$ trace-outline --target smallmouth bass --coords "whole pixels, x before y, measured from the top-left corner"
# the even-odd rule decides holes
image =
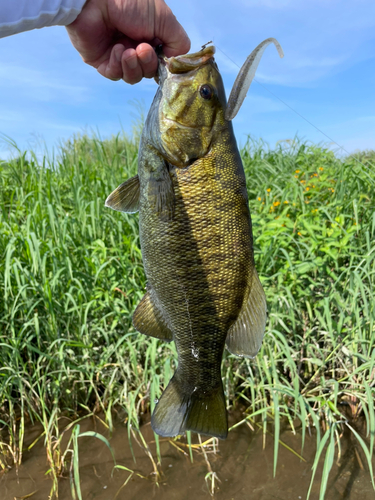
[[[254,358],[261,345],[265,328],[267,312],[265,295],[254,265],[251,222],[244,171],[234,135],[231,121],[237,113],[247,93],[264,49],[273,42],[282,58],[283,52],[277,41],[271,38],[264,41],[247,58],[235,82],[227,104],[222,79],[214,59],[215,47],[209,46],[196,53],[168,58],[159,53],[158,89],[146,120],[139,147],[138,175],[120,185],[107,199],[106,206],[120,211],[132,213],[139,211],[140,240],[147,281],[147,291],[133,314],[133,326],[141,333],[167,341],[175,341],[178,354],[178,367],[156,406],[151,421],[153,430],[161,436],[175,436],[189,430],[222,438],[226,438],[228,430],[226,406],[221,376],[221,362],[225,343],[232,354]]]

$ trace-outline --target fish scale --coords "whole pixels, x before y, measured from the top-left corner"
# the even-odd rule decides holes
[[[190,394],[193,387],[208,392],[221,386],[220,366],[227,333],[232,323],[236,320],[242,305],[253,261],[251,242],[251,226],[243,172],[236,161],[238,151],[222,151],[222,147],[214,145],[209,155],[184,169],[173,169],[171,173],[176,201],[174,217],[172,221],[165,222],[160,220],[146,200],[140,207],[140,234],[145,270],[149,284],[157,293],[162,312],[170,319],[178,354],[178,370],[184,392]],[[232,210],[226,209],[229,204]]]
[[[266,321],[266,305],[265,296],[254,265],[252,232],[245,177],[231,122],[246,94],[262,52],[269,43],[278,43],[273,39],[268,39],[257,47],[249,57],[237,78],[227,106],[223,83],[213,56],[214,47],[205,47],[197,53],[171,58],[159,54],[158,89],[146,121],[140,142],[138,175],[119,186],[106,201],[107,206],[125,212],[139,211],[140,241],[147,282],[147,291],[133,315],[133,325],[141,333],[167,341],[175,341],[178,357],[177,370],[156,405],[151,421],[154,431],[163,436],[174,436],[190,430],[222,438],[226,437],[228,430],[226,406],[221,376],[221,362],[225,343],[232,354],[254,358],[261,345]]]

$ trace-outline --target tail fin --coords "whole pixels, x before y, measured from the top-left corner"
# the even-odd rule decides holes
[[[179,435],[188,430],[217,437],[223,439],[227,437],[228,430],[227,415],[224,394],[222,384],[217,388],[209,392],[198,390],[189,394],[185,394],[175,374],[169,383],[156,406],[152,416],[151,423],[153,430],[158,434],[165,437]]]

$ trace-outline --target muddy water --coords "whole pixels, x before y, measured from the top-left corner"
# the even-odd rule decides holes
[[[178,449],[167,439],[161,439],[162,469],[163,476],[158,487],[155,483],[152,464],[142,447],[132,440],[133,449],[136,461],[134,462],[128,440],[127,428],[118,422],[110,441],[115,453],[117,463],[135,471],[125,487],[121,487],[129,476],[129,472],[122,470],[113,470],[113,462],[110,452],[103,442],[92,437],[79,438],[79,458],[81,487],[83,500],[139,500],[160,499],[165,500],[210,499],[205,479],[209,467],[204,456],[200,450],[194,452],[194,463],[190,462],[183,440],[175,443],[182,449]],[[205,447],[212,472],[216,473],[218,478],[215,498],[222,500],[305,500],[311,476],[311,468],[315,452],[315,438],[307,436],[303,455],[305,462],[280,444],[276,478],[273,477],[273,437],[268,434],[264,449],[262,431],[256,428],[253,432],[247,425],[242,425],[229,433],[227,441],[220,441],[217,449],[213,451],[212,446]],[[25,498],[36,500],[47,500],[51,485],[50,479],[45,475],[48,467],[42,438],[30,452],[25,451],[23,462],[18,471],[14,468],[0,475],[0,500],[11,500]],[[340,464],[335,463],[331,473],[325,500],[374,500],[375,496],[363,456],[348,435],[342,439],[342,456]],[[294,435],[288,427],[282,430],[280,440],[294,450],[300,453],[301,435]],[[92,429],[108,437],[108,431],[95,419],[90,418],[81,422],[81,433]],[[59,479],[59,499],[72,500],[69,477]],[[154,436],[148,422],[142,428],[142,433],[155,457]],[[41,431],[38,426],[29,426],[26,445],[34,441]],[[311,500],[318,500],[321,471],[320,467],[312,491]],[[231,415],[232,424],[240,415]]]

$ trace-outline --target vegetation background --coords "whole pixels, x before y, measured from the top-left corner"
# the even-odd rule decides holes
[[[123,408],[127,425],[143,439],[139,423],[140,402],[151,411],[154,402],[168,382],[176,366],[176,348],[136,333],[131,324],[132,313],[144,293],[145,281],[138,235],[138,216],[118,213],[104,207],[104,200],[121,182],[137,173],[138,129],[131,138],[121,134],[104,141],[97,136],[76,136],[61,146],[55,156],[38,157],[31,151],[16,150],[14,159],[0,163],[0,468],[21,463],[26,424],[30,419],[43,424],[46,452],[50,467],[52,497],[58,493],[58,476],[69,468],[61,440],[62,433],[59,419],[63,413],[72,415],[70,446],[77,442],[79,427],[74,427],[82,416],[103,411],[111,429],[113,408]],[[373,481],[372,459],[375,433],[374,394],[375,353],[374,344],[375,322],[374,288],[375,280],[375,153],[370,151],[339,159],[328,147],[295,141],[280,142],[274,151],[249,139],[241,152],[246,173],[255,244],[256,265],[267,296],[269,317],[265,339],[257,357],[251,361],[237,358],[225,352],[222,369],[229,409],[240,403],[248,408],[238,426],[247,420],[273,430],[274,438],[274,467],[276,471],[281,421],[287,419],[292,430],[301,425],[302,448],[307,430],[315,428],[316,452],[311,485],[320,459],[323,463],[321,498],[325,495],[328,476],[335,458],[340,454],[340,438],[345,427],[354,435]],[[160,449],[157,445],[157,456],[150,458],[158,478]],[[355,423],[361,416],[365,421],[365,433],[360,432]],[[80,499],[79,482],[72,482],[72,491]],[[74,463],[77,478],[79,463]]]

